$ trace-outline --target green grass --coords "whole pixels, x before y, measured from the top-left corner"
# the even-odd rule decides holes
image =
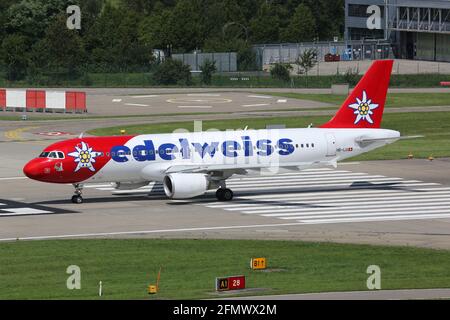
[[[411,151],[416,158],[426,158],[432,155],[435,157],[450,157],[450,112],[424,112],[422,113],[386,113],[383,118],[383,128],[396,130],[400,131],[402,135],[424,135],[424,138],[408,140],[402,140],[395,143],[352,159],[355,160],[375,160],[402,159],[407,157]],[[237,119],[225,120],[203,121],[203,130],[214,128],[221,130],[245,128],[247,126],[254,129],[264,128],[268,125],[273,124],[285,124],[287,128],[302,127],[306,127],[311,123],[319,125],[329,120],[330,116],[306,116],[301,117],[260,118],[248,119]],[[178,122],[174,123],[146,124],[105,128],[101,128],[89,131],[90,134],[103,136],[108,135],[115,135],[119,134],[121,129],[125,129],[128,134],[144,134],[167,133],[173,132],[176,129],[183,128],[193,132],[193,122]]]
[[[450,93],[390,93],[387,95],[386,108],[395,107],[440,106],[450,106]],[[346,97],[345,95],[321,94],[286,93],[265,93],[269,95],[284,97],[296,99],[310,100],[319,102],[328,103],[339,106],[345,101]]]
[[[54,75],[50,75],[37,78],[33,81],[22,80],[18,81],[9,81],[5,79],[5,74],[0,72],[0,87],[9,87],[13,88],[26,87],[110,87],[168,87],[159,85],[155,81],[151,72],[117,73],[90,73],[77,79],[62,79],[58,76]],[[255,75],[255,72],[242,72],[230,74],[217,74],[213,75],[211,87],[274,88],[330,88],[332,84],[341,83],[350,83],[353,87],[361,77],[360,76],[349,79],[343,75],[333,75],[319,76],[313,75],[307,76],[293,76],[290,81],[284,81],[273,78],[267,74],[262,72]],[[391,75],[390,87],[424,88],[425,87],[439,87],[441,81],[448,81],[450,75],[440,74],[422,74],[416,75]],[[201,83],[200,77],[193,75],[191,87],[204,87],[205,85]],[[232,78],[244,78],[249,80],[232,80]],[[169,87],[181,87],[181,85],[173,85]]]
[[[16,242],[0,244],[0,299],[98,299],[98,281],[103,281],[104,299],[120,299],[213,298],[215,276],[246,275],[248,288],[266,288],[264,292],[256,291],[247,294],[271,294],[334,291],[367,290],[366,283],[367,277],[366,270],[369,265],[378,265],[381,269],[381,289],[434,288],[448,288],[450,284],[450,251],[415,248],[283,241],[211,240],[75,240]],[[66,285],[68,265],[78,265],[81,269],[81,290],[67,290]],[[253,271],[249,269],[250,257],[266,256],[270,268],[283,269],[277,272]],[[146,286],[154,283],[160,266],[162,266],[160,292],[155,296],[147,296]]]

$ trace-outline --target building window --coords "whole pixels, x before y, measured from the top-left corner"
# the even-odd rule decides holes
[[[369,6],[370,5],[350,4],[348,6],[348,16],[353,17],[363,17],[365,18],[370,16],[372,14],[367,14],[367,9]],[[381,17],[384,17],[384,6],[378,6],[380,7]]]

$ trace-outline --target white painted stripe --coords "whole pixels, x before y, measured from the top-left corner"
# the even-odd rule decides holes
[[[192,93],[190,94],[186,94],[189,96],[204,96],[208,97],[209,96],[213,97],[217,97],[221,96],[221,94],[205,93]]]
[[[394,210],[412,210],[411,206],[405,207],[405,204],[392,204],[386,203],[385,206],[376,205],[358,206],[351,206],[331,208],[300,208],[284,209],[262,210],[256,210],[242,211],[242,213],[251,214],[260,214],[264,216],[276,217],[287,216],[291,216],[303,214],[321,214],[336,213],[341,211],[348,212],[382,212],[391,210],[393,208],[398,208]],[[426,209],[437,208],[437,205],[443,206],[444,210],[450,203],[450,201],[446,201],[444,202],[436,202],[431,205],[427,204],[415,204],[414,208],[424,207]]]
[[[309,195],[309,193],[304,193],[298,196],[289,194],[280,194],[280,197],[269,199],[247,199],[244,197],[235,197],[233,203],[223,203],[219,204],[214,202],[208,203],[208,205],[235,205],[260,204],[264,204],[273,202],[298,203],[324,203],[345,202],[351,200],[363,201],[366,200],[374,200],[381,199],[379,200],[401,199],[422,198],[426,199],[431,198],[450,198],[450,191],[410,192],[404,192],[399,190],[395,191],[377,190],[371,190],[359,193],[355,193],[356,190],[349,190],[347,195],[345,190],[339,193],[328,195],[326,191],[321,194],[319,193],[317,196]]]
[[[406,215],[405,212],[399,211],[391,211],[389,212],[385,212],[378,214],[371,213],[343,214],[316,215],[305,215],[289,217],[280,217],[281,219],[286,220],[313,220],[329,218],[363,217],[367,217],[371,216],[376,217],[381,216],[404,215]],[[445,209],[427,210],[418,210],[408,211],[407,214],[413,216],[419,214],[426,214],[431,213],[429,214],[439,213],[441,214],[450,213],[450,209]]]
[[[406,181],[401,178],[389,178],[377,176],[357,176],[355,177],[350,177],[337,179],[335,178],[315,178],[305,179],[301,178],[281,179],[263,179],[256,181],[249,182],[244,180],[238,181],[228,182],[227,180],[227,185],[253,185],[257,182],[259,186],[260,185],[267,184],[280,185],[280,183],[286,183],[293,184],[297,183],[304,184],[314,182],[326,183],[345,182],[350,182],[357,181],[355,182],[378,181],[386,181],[390,182],[395,181]],[[419,182],[421,181],[415,180],[407,180],[413,182]]]
[[[37,236],[6,238],[1,238],[0,241],[4,242],[6,241],[27,240],[59,239],[68,238],[100,237],[107,236],[134,235],[150,234],[159,233],[172,233],[185,232],[208,231],[239,229],[264,228],[268,228],[288,226],[294,226],[301,225],[304,223],[278,223],[274,224],[245,225],[225,226],[197,227],[188,228],[170,229],[148,230],[123,231],[103,233],[94,233],[74,234],[52,235]]]
[[[368,197],[360,197],[354,196],[349,199],[354,201],[352,202],[359,201],[357,202],[363,201],[365,204],[370,203],[377,203],[382,201],[391,203],[396,202],[407,202],[411,203],[415,199],[421,200],[422,199],[433,201],[432,199],[447,199],[450,197],[444,197],[447,195],[428,195],[418,196],[415,194],[409,194],[408,196],[396,197],[391,197],[389,196],[380,198]],[[238,204],[240,203],[225,205],[227,204],[215,205],[207,205],[207,207],[214,208],[221,208],[232,211],[258,207],[266,208],[270,208],[270,202],[261,201],[257,202],[247,203]],[[341,204],[352,203],[347,199],[332,199],[328,200],[322,200],[310,202],[306,201],[285,201],[284,199],[285,204],[300,204],[307,205],[332,204],[336,203]]]
[[[256,177],[246,177],[246,176],[227,179],[227,182],[231,181],[257,181],[263,179],[283,179],[306,178],[312,179],[317,178],[331,178],[350,177],[354,177],[363,176],[367,174],[361,173],[353,173],[341,172],[343,173],[329,174],[331,173],[321,174],[302,173],[296,174],[284,175],[280,174],[274,175],[263,175]]]
[[[125,103],[125,105],[130,106],[138,106],[145,107],[149,107],[149,105],[145,104],[141,104],[129,103]]]
[[[11,213],[4,213],[0,214],[0,216],[9,215],[20,215],[37,214],[50,213],[52,212],[48,211],[36,209],[24,207],[25,208],[13,208],[3,209],[3,210]]]
[[[203,108],[205,109],[212,108],[212,106],[208,106],[204,105],[206,106],[178,106],[178,108]]]
[[[337,223],[346,223],[359,222],[382,221],[408,220],[414,220],[435,219],[439,219],[450,218],[450,214],[435,214],[433,215],[425,215],[405,216],[383,217],[360,218],[356,218],[340,219],[339,218],[333,219],[322,219],[303,221],[302,224],[314,224]]]
[[[307,187],[310,187],[306,189],[321,188],[326,188],[334,186],[345,186],[350,187],[354,183],[360,183],[351,187],[354,188],[399,188],[409,186],[434,186],[437,184],[433,183],[422,182],[418,183],[413,180],[411,181],[391,181],[396,184],[391,184],[387,185],[382,182],[388,182],[381,179],[372,179],[374,180],[360,181],[356,181],[358,180],[344,182],[339,180],[333,181],[329,181],[317,183],[307,182],[286,182],[275,184],[270,183],[258,184],[247,184],[239,185],[229,184],[233,189],[240,190],[255,190],[255,188],[262,189],[276,189],[297,188],[304,189]]]
[[[271,104],[248,104],[246,105],[241,105],[241,107],[252,107],[267,106]]]
[[[287,103],[287,99],[279,99],[278,98],[277,103]]]
[[[407,194],[411,193],[416,194],[435,194],[448,193],[450,190],[450,188],[441,188],[434,187],[430,188],[414,188],[414,190],[410,190],[394,189],[390,190],[364,189],[350,189],[331,191],[332,190],[319,191],[288,193],[273,194],[259,195],[243,195],[234,199],[243,199],[247,200],[258,199],[272,199],[283,200],[287,198],[304,199],[313,199],[317,198],[322,199],[330,199],[343,196],[379,194],[389,194],[394,193],[403,194]],[[419,191],[421,192],[414,192]]]
[[[248,95],[249,98],[256,98],[267,99],[271,99],[274,97],[270,96],[256,95]]]
[[[6,177],[4,178],[0,178],[0,181],[15,180],[19,180],[28,179],[28,177]]]
[[[139,95],[135,96],[131,96],[131,98],[139,99],[140,98],[150,98],[157,97],[160,95]]]
[[[1,203],[0,202],[0,206],[3,206],[7,204]]]
[[[115,102],[120,102],[123,100],[121,99],[111,99],[113,100],[111,101],[117,103]]]
[[[319,185],[315,186],[309,185],[309,187],[295,186],[280,186],[276,187],[272,186],[268,187],[262,186],[264,187],[257,187],[257,190],[261,190],[282,189],[293,189],[291,188],[309,190],[313,187],[315,188],[324,187],[349,187],[349,183],[345,184],[335,184]],[[372,184],[374,185],[366,185],[356,186],[350,187],[355,189],[358,188],[364,189],[371,188],[377,188],[398,187],[396,188],[402,187],[425,186],[434,186],[438,184],[434,183],[403,183],[393,186],[387,186],[382,184],[380,185]],[[240,191],[255,191],[255,187],[250,188],[246,187],[247,188],[241,187],[237,187],[233,190]]]
[[[338,164],[339,166],[352,165],[358,165],[361,163],[359,162],[343,162]]]

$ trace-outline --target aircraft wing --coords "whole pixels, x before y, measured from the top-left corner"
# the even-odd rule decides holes
[[[318,167],[324,167],[331,166],[335,168],[337,167],[336,161],[318,161],[314,162],[293,162],[280,164],[276,163],[260,164],[217,164],[205,165],[201,164],[197,165],[175,165],[168,168],[165,172],[166,174],[173,173],[197,173],[224,172],[240,174],[244,174],[249,173],[246,171],[255,171],[276,169],[280,168],[284,169],[297,171],[309,168]]]

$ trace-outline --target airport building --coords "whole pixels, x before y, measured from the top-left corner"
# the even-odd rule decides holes
[[[371,41],[390,41],[394,58],[450,62],[450,0],[429,0],[425,1],[413,0],[345,0],[345,38],[348,42],[352,40]],[[381,18],[380,29],[368,29],[366,20],[372,15],[366,11],[370,5],[379,5]]]

